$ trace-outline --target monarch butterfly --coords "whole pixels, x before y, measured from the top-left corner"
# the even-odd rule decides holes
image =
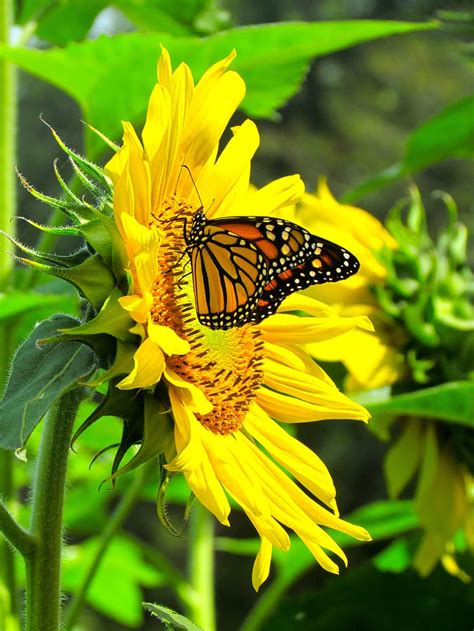
[[[256,324],[275,313],[284,298],[290,294],[314,284],[343,280],[356,273],[359,268],[359,262],[355,256],[339,245],[312,234],[293,222],[270,217],[229,217],[207,220],[201,206],[195,213],[188,233],[184,224],[184,237],[191,264],[196,311],[200,323],[212,329],[227,329],[251,323]]]

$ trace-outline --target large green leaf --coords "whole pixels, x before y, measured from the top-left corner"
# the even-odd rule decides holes
[[[72,43],[63,49],[38,50],[14,48],[0,48],[0,55],[9,59],[25,70],[55,85],[70,95],[79,103],[88,122],[113,139],[120,135],[120,120],[143,121],[149,96],[156,78],[156,63],[162,44],[169,49],[175,66],[184,60],[190,65],[196,78],[200,77],[208,66],[227,55],[234,47],[239,55],[232,67],[241,74],[247,83],[247,95],[242,107],[248,114],[258,117],[271,117],[298,89],[305,76],[311,59],[364,42],[391,35],[436,28],[436,23],[416,23],[389,21],[362,21],[307,23],[295,22],[236,28],[204,38],[174,37],[168,34],[148,35],[134,33],[111,37],[103,37],[78,44]],[[89,138],[91,154],[101,144],[92,133]]]
[[[114,4],[138,27],[145,32],[164,32],[174,35],[188,35],[199,32],[208,34],[229,26],[229,14],[218,7],[215,0],[173,0],[155,0],[151,2],[144,2],[140,0],[115,0]]]
[[[426,167],[437,163],[447,158],[474,158],[474,96],[469,96],[448,107],[412,132],[407,141],[405,151],[401,162],[384,170],[355,188],[344,197],[345,201],[352,202],[367,194],[408,174],[414,173]]]
[[[142,586],[152,587],[166,583],[166,576],[144,560],[138,544],[123,536],[117,536],[110,543],[89,587],[87,594],[87,602],[103,614],[112,619],[131,627],[138,627],[143,619],[142,600]],[[79,546],[72,546],[66,550],[62,583],[62,588],[66,591],[74,593],[84,576],[95,554],[100,541],[96,538],[92,538],[85,541]]]
[[[91,373],[96,364],[95,355],[91,349],[76,342],[65,342],[39,345],[40,340],[53,336],[58,328],[76,326],[79,322],[70,316],[58,315],[39,324],[32,332],[30,336],[19,348],[14,358],[5,394],[0,404],[0,447],[11,449],[22,448],[31,433],[57,398]]]
[[[366,407],[375,418],[372,422],[375,424],[377,415],[389,417],[404,415],[427,418],[460,424],[470,427],[474,427],[474,382],[468,381],[452,382],[392,397],[384,401],[368,403]]]
[[[98,13],[104,9],[108,4],[107,0],[62,0],[59,2],[55,0],[48,5],[44,10],[37,14],[38,26],[35,34],[42,39],[59,46],[63,46],[72,41],[81,41],[86,37]]]
[[[25,0],[21,5],[18,21],[21,25],[33,20],[37,22],[35,34],[53,44],[63,46],[71,41],[79,41],[85,38],[99,12],[111,4],[122,11],[136,26],[145,31],[165,32],[175,35],[191,35],[197,32],[211,33],[229,25],[228,13],[219,8],[214,0],[155,0],[148,2],[141,0],[116,0],[112,3],[106,0],[37,0]]]

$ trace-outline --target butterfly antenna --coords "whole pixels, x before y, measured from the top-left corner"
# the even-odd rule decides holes
[[[188,172],[194,187],[200,203],[200,208],[203,209],[204,205],[192,173],[190,169],[186,164],[182,164],[180,169],[186,169]]]

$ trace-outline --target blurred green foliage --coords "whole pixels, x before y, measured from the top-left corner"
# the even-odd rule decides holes
[[[443,187],[457,200],[463,220],[472,227],[472,165],[462,159],[474,155],[472,85],[465,38],[471,23],[408,25],[435,17],[439,5],[434,0],[349,2],[340,0],[257,3],[246,0],[199,0],[115,1],[112,10],[104,0],[55,2],[30,0],[18,4],[18,23],[29,29],[38,21],[32,46],[2,51],[25,71],[20,80],[19,168],[46,194],[57,194],[50,164],[58,152],[38,118],[40,112],[72,146],[98,156],[99,144],[88,136],[83,145],[82,116],[117,141],[120,117],[141,124],[154,77],[160,42],[169,47],[175,64],[185,58],[198,76],[208,64],[238,47],[238,57],[233,67],[246,78],[248,95],[241,114],[268,119],[259,123],[263,143],[255,162],[254,180],[258,184],[292,172],[301,172],[310,190],[320,175],[326,174],[336,193],[360,202],[382,217],[406,189],[407,178],[414,177],[422,192]],[[293,541],[292,556],[275,554],[274,580],[258,599],[247,581],[258,541],[240,513],[233,512],[231,540],[218,531],[217,586],[221,629],[255,629],[275,606],[277,613],[260,628],[343,629],[350,625],[362,629],[460,628],[473,618],[473,589],[440,572],[424,582],[409,572],[397,575],[379,570],[404,570],[416,537],[416,519],[410,501],[383,502],[382,447],[356,423],[342,426],[321,423],[301,428],[300,437],[318,452],[333,472],[343,512],[368,504],[349,518],[369,528],[376,543],[352,551],[351,568],[344,579],[326,579],[300,541]],[[183,602],[178,588],[185,569],[186,537],[173,538],[157,523],[153,501],[159,481],[152,476],[143,482],[136,508],[108,548],[87,595],[88,609],[81,619],[81,630],[157,629],[157,621],[143,615],[141,600],[164,602],[181,611]],[[68,543],[64,568],[64,591],[75,593],[94,555],[106,523],[131,481],[126,478],[100,486],[109,474],[113,456],[107,451],[87,470],[98,450],[120,441],[120,425],[111,417],[103,418],[80,437],[69,465],[70,484],[65,509]],[[0,299],[1,319],[8,322],[16,342],[23,340],[36,322],[58,312],[78,315],[79,303],[62,282],[40,280],[33,293],[25,290],[24,271],[19,271],[15,293]],[[436,392],[424,391],[373,405],[387,415],[426,409],[427,402],[439,412],[444,405],[457,422],[473,423],[469,405],[471,389],[463,399],[440,385]],[[26,494],[39,435],[36,429],[27,447],[29,463],[17,463],[14,476],[22,495]],[[170,489],[169,517],[179,523],[187,496],[186,486],[178,479]],[[19,188],[20,214],[45,223],[45,212]],[[406,23],[357,22],[335,26],[326,20],[402,20]],[[77,426],[91,414],[93,403],[83,404]],[[441,219],[429,206],[428,219],[436,231]],[[385,547],[386,542],[403,534],[403,546]],[[32,232],[22,223],[21,239],[33,241]],[[57,247],[70,251],[72,242],[61,236]],[[381,40],[387,35],[413,31],[412,35]],[[26,523],[27,506],[23,503],[18,515]],[[463,8],[457,1],[444,9]],[[291,599],[277,605],[288,591]],[[243,624],[243,614],[255,608]],[[346,548],[357,542],[340,541]],[[373,558],[379,569],[367,562]]]

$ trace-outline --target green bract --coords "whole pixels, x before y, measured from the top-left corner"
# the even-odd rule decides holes
[[[102,169],[68,148],[51,127],[52,134],[61,148],[68,156],[79,183],[87,190],[89,198],[77,196],[65,182],[55,166],[55,174],[64,192],[62,199],[47,196],[34,189],[21,174],[20,181],[34,197],[64,213],[71,222],[65,227],[46,226],[27,220],[31,225],[44,232],[79,237],[82,243],[77,251],[67,255],[58,255],[42,252],[26,246],[14,239],[9,238],[26,257],[15,257],[33,269],[64,279],[77,290],[82,300],[82,319],[78,320],[69,316],[55,316],[36,327],[16,355],[2,405],[4,411],[9,411],[5,422],[8,429],[0,437],[0,446],[15,449],[22,449],[29,435],[54,400],[67,390],[81,384],[92,389],[105,382],[109,382],[108,390],[96,409],[76,432],[76,437],[94,422],[107,414],[117,416],[124,422],[123,434],[111,472],[116,473],[123,456],[132,444],[141,443],[144,438],[144,412],[147,395],[142,391],[133,394],[119,390],[115,386],[118,376],[129,373],[133,365],[133,355],[136,350],[135,336],[129,330],[133,324],[127,313],[117,302],[120,297],[127,294],[126,255],[124,244],[112,216],[112,192],[110,184]],[[144,460],[141,449],[127,467],[128,471]],[[79,353],[82,361],[71,362],[71,356]],[[16,403],[15,396],[25,403],[21,406]],[[158,447],[152,454],[154,456],[162,450]]]
[[[380,305],[408,334],[405,350],[413,380],[418,383],[433,385],[464,378],[474,371],[472,351],[474,347],[474,309],[472,303],[474,288],[474,278],[467,261],[467,228],[457,220],[457,209],[453,200],[444,192],[438,195],[446,207],[447,223],[440,230],[436,239],[432,237],[428,228],[425,210],[418,192],[413,189],[405,220],[402,215],[407,202],[397,205],[390,213],[386,225],[399,244],[397,250],[386,249],[379,255],[388,272],[386,282],[375,289]]]

